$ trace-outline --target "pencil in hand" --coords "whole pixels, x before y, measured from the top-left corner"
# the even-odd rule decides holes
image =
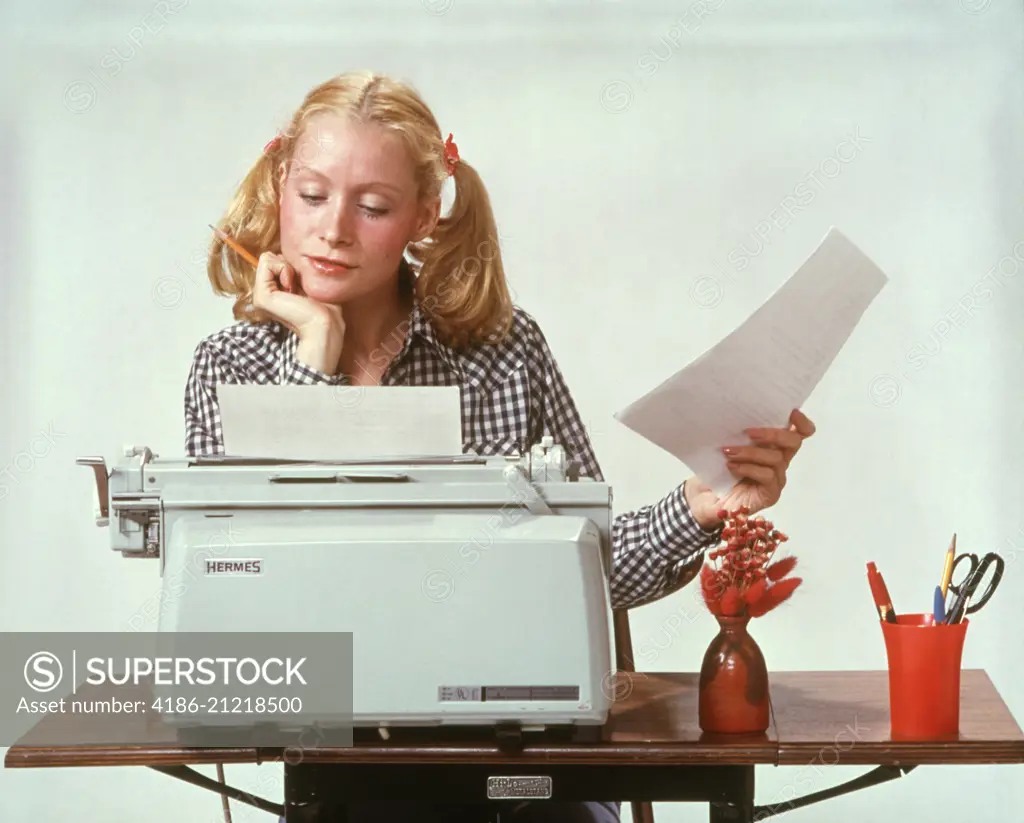
[[[258,267],[258,259],[223,231],[208,223],[209,226],[225,243],[254,267]]]

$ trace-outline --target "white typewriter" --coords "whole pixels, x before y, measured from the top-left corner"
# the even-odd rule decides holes
[[[97,525],[110,527],[110,547],[126,557],[155,560],[164,585],[157,632],[351,632],[353,643],[353,728],[510,726],[531,731],[560,728],[585,739],[606,722],[612,697],[613,629],[610,595],[612,496],[609,485],[580,477],[562,448],[547,438],[524,455],[483,457],[472,455],[332,461],[215,457],[162,459],[147,447],[126,448],[124,459],[109,471],[102,457],[78,458],[95,472],[99,505]],[[188,586],[179,584],[191,563]]]

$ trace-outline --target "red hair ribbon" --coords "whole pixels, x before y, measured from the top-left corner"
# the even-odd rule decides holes
[[[452,140],[453,135],[450,132],[444,146],[444,161],[449,175],[454,173],[455,167],[459,160],[459,154],[457,145]]]
[[[263,151],[265,154],[270,152],[276,150],[280,144],[281,140],[281,135],[279,132],[275,137],[270,140],[264,147]]]

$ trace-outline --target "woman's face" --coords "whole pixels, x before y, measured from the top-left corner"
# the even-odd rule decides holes
[[[374,124],[359,124],[337,115],[322,114],[311,120],[295,145],[291,169],[281,169],[280,224],[281,254],[298,275],[303,293],[320,302],[340,304],[392,285],[407,243],[428,236],[439,208],[420,205],[411,163],[398,136]],[[346,269],[317,264],[317,259],[345,263]]]

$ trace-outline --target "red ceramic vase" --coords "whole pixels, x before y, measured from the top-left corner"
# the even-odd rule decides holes
[[[746,630],[750,617],[715,616],[721,629],[707,649],[701,668],[699,687],[699,725],[704,732],[719,733],[764,733],[769,725],[769,692],[767,667],[759,646]]]

